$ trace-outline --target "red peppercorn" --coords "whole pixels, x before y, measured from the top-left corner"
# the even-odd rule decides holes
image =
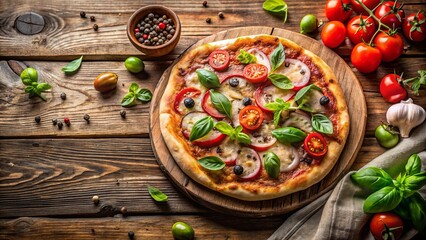
[[[139,28],[135,28],[134,30],[135,32],[139,32],[141,30]]]
[[[143,39],[147,39],[148,37],[147,33],[146,35],[145,33],[143,36]]]
[[[70,124],[70,119],[68,118],[64,118],[64,122],[68,127]]]
[[[162,22],[161,21],[158,25],[159,28],[163,30],[164,28],[165,30],[166,25]]]

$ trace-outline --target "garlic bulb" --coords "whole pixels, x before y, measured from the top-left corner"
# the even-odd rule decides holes
[[[410,98],[406,101],[402,101],[399,103],[393,105],[388,109],[386,114],[387,122],[391,125],[398,127],[402,138],[409,137],[410,131],[415,127],[421,124],[425,120],[426,116],[426,112],[421,106],[414,104],[412,99]]]

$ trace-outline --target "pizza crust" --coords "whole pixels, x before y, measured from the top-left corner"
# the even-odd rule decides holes
[[[213,190],[235,198],[247,201],[253,201],[266,200],[281,197],[305,189],[322,180],[331,170],[338,159],[345,144],[349,129],[349,116],[345,99],[342,91],[334,74],[327,64],[317,56],[311,52],[302,48],[295,43],[286,39],[268,35],[253,35],[255,36],[242,37],[234,39],[230,39],[203,45],[196,47],[183,56],[175,65],[172,69],[169,81],[160,102],[160,128],[165,142],[171,154],[184,173],[197,182]],[[193,63],[197,57],[206,57],[214,49],[226,47],[244,39],[254,41],[258,39],[279,39],[284,46],[290,47],[299,51],[303,54],[311,58],[314,63],[323,71],[324,77],[329,84],[328,89],[334,94],[336,101],[336,106],[339,113],[339,135],[340,143],[333,141],[329,142],[328,151],[326,155],[320,164],[310,167],[308,171],[293,178],[288,179],[283,183],[277,186],[261,186],[257,184],[250,186],[250,182],[235,182],[220,184],[215,184],[206,173],[202,170],[197,161],[192,155],[189,147],[183,137],[177,133],[176,129],[180,129],[180,125],[179,118],[173,108],[174,96],[182,88],[183,80],[179,75],[179,68],[185,69]]]

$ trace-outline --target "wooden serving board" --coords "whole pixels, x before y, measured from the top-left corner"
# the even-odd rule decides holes
[[[159,104],[168,80],[171,69],[180,57],[164,72],[155,90],[150,111],[150,134],[152,146],[158,163],[163,171],[176,186],[190,198],[197,202],[214,210],[228,214],[241,216],[262,217],[286,213],[306,205],[331,189],[350,168],[361,146],[364,135],[367,117],[367,108],[361,85],[349,66],[334,52],[319,42],[304,35],[283,29],[267,27],[243,27],[220,32],[199,41],[184,52],[206,43],[243,36],[259,34],[269,34],[289,39],[318,55],[332,68],[343,90],[349,109],[351,127],[346,145],[342,152],[339,160],[329,174],[321,181],[305,190],[272,200],[250,202],[232,198],[211,190],[190,179],[179,167],[170,154],[161,134],[159,123]]]

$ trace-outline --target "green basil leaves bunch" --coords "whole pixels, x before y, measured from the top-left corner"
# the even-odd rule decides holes
[[[146,89],[141,89],[137,83],[132,83],[129,88],[129,92],[124,96],[120,104],[124,107],[129,107],[135,105],[137,99],[141,101],[142,103],[146,103],[150,102],[152,98],[152,94],[150,90]]]
[[[272,52],[270,59],[271,68],[271,72],[269,73],[268,78],[271,82],[274,85],[278,88],[285,90],[288,90],[293,88],[294,86],[291,80],[286,76],[282,74],[279,74],[273,73],[284,63],[285,59],[285,53],[283,45],[280,42],[276,49]]]
[[[276,126],[279,124],[281,117],[282,112],[288,110],[295,110],[298,108],[296,107],[291,107],[289,102],[284,102],[284,100],[280,98],[278,98],[273,102],[268,103],[264,106],[268,109],[274,112],[274,119],[273,117],[274,125]]]
[[[252,142],[251,141],[250,137],[246,134],[242,132],[242,126],[238,126],[235,128],[234,128],[226,122],[221,121],[216,123],[215,128],[220,132],[224,134],[228,135],[231,140],[237,141],[244,144],[249,144]]]
[[[24,85],[26,85],[25,92],[28,93],[30,98],[35,96],[39,96],[44,102],[46,100],[42,94],[41,93],[52,88],[51,87],[48,83],[38,83],[38,75],[37,71],[33,68],[30,67],[23,70],[20,76],[21,79]]]
[[[410,219],[417,230],[421,231],[425,231],[426,227],[426,202],[417,191],[426,184],[426,171],[421,172],[421,159],[417,154],[413,154],[408,160],[407,164],[405,166],[405,172],[399,174],[395,180],[385,171],[383,169],[375,167],[369,167],[354,173],[351,177],[355,183],[364,188],[375,191],[366,198],[363,207],[364,212],[369,213],[384,212],[394,210],[397,214],[406,219]]]

